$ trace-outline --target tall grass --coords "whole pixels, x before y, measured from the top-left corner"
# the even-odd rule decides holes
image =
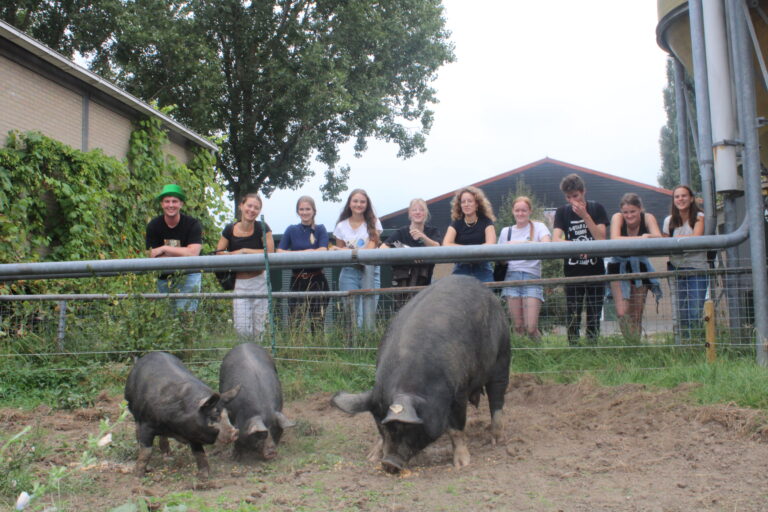
[[[226,351],[241,342],[232,328],[230,300],[202,300],[196,315],[173,315],[165,302],[130,298],[118,302],[78,303],[68,308],[67,336],[64,340],[64,350],[60,352],[55,325],[56,311],[47,309],[39,303],[16,304],[3,318],[4,337],[0,336],[0,406],[23,407],[46,403],[56,407],[80,407],[89,405],[102,390],[119,395],[134,357],[152,350],[165,350],[180,356],[189,367],[214,389],[218,386],[218,366]],[[658,387],[673,387],[685,382],[701,383],[695,391],[696,400],[707,403],[727,401],[750,407],[768,408],[768,377],[765,369],[755,365],[754,349],[735,349],[726,343],[720,344],[717,364],[706,364],[703,346],[683,347],[674,345],[671,337],[629,342],[618,336],[601,338],[596,346],[568,347],[564,336],[548,331],[540,345],[512,336],[512,373],[536,373],[546,380],[565,383],[590,375],[605,385],[637,383]],[[298,399],[311,393],[366,389],[373,384],[376,349],[385,331],[387,319],[383,317],[374,331],[351,329],[340,304],[334,304],[337,323],[315,333],[306,322],[292,322],[289,315],[279,315],[274,334],[268,331],[260,343],[274,351],[286,400]]]

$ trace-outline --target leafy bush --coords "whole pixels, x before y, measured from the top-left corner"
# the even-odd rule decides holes
[[[83,152],[35,132],[10,132],[5,146],[0,149],[0,262],[67,261],[144,257],[146,223],[159,212],[155,198],[164,183],[176,182],[189,192],[185,211],[200,219],[212,245],[218,238],[216,225],[223,222],[225,209],[221,199],[222,191],[216,180],[213,155],[203,149],[198,151],[189,166],[182,165],[161,151],[168,139],[158,119],[140,121],[132,134],[127,162],[104,155],[100,150]],[[17,282],[0,284],[0,293],[53,293],[88,289],[92,291],[121,291],[139,279],[145,292],[152,276],[126,277],[121,284],[114,280],[78,279]]]

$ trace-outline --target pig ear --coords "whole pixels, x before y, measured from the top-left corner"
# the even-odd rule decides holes
[[[383,419],[381,423],[384,424],[395,421],[411,424],[423,424],[423,420],[419,416],[411,396],[405,395],[397,395],[387,410],[387,416]]]
[[[240,383],[238,385],[231,389],[221,394],[221,400],[225,403],[227,403],[236,397],[236,396],[239,392],[241,388],[241,387]]]
[[[363,393],[354,394],[343,392],[339,392],[334,395],[331,400],[331,404],[341,410],[350,414],[355,414],[371,410],[371,406],[370,402],[372,391],[369,390]]]
[[[297,424],[288,418],[281,412],[277,412],[275,413],[279,426],[284,429],[293,427]]]
[[[204,410],[212,408],[217,405],[221,397],[219,393],[213,392],[209,397],[201,399],[198,403],[198,407],[200,410]]]
[[[262,416],[255,416],[250,418],[248,422],[247,430],[247,434],[250,435],[260,432],[264,432],[268,431],[268,430],[261,417]]]

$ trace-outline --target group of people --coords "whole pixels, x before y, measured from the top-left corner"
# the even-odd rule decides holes
[[[624,194],[619,203],[619,210],[609,221],[605,208],[595,201],[586,201],[586,185],[578,175],[573,174],[563,178],[560,187],[568,203],[557,209],[555,216],[553,241],[605,240],[608,232],[612,240],[646,238],[699,236],[704,234],[704,215],[699,208],[692,190],[685,184],[674,188],[670,215],[665,218],[661,230],[654,215],[645,211],[640,197],[634,193]],[[586,335],[591,342],[596,341],[600,331],[600,318],[606,289],[601,281],[565,285],[568,342],[572,345],[578,343],[582,310],[586,308]],[[610,287],[620,328],[624,336],[636,340],[642,332],[642,317],[647,295],[650,290],[659,301],[661,294],[660,282],[654,278],[612,281]],[[647,256],[614,256],[605,260],[585,254],[565,259],[563,274],[567,277],[581,277],[607,274],[614,275],[656,272]],[[680,275],[676,279],[676,297],[681,333],[689,338],[700,321],[708,283],[706,273]],[[706,251],[670,256],[669,270],[707,270]]]
[[[653,215],[644,211],[640,197],[633,193],[624,194],[619,204],[619,211],[609,219],[603,204],[586,200],[586,186],[578,174],[570,174],[559,185],[567,203],[557,209],[551,234],[545,223],[532,220],[533,204],[527,196],[514,198],[511,206],[515,224],[502,227],[497,240],[493,207],[481,189],[471,186],[458,190],[451,203],[451,223],[443,237],[429,222],[430,216],[427,204],[423,199],[413,199],[408,206],[408,224],[399,228],[385,240],[381,239],[383,228],[375,213],[370,197],[362,188],[350,193],[333,230],[335,244],[331,244],[329,234],[324,225],[315,223],[316,207],[312,197],[301,196],[295,208],[301,222],[287,227],[276,249],[270,227],[257,221],[262,209],[262,199],[256,194],[247,194],[239,200],[239,220],[224,227],[215,252],[220,255],[296,251],[359,250],[379,248],[420,247],[598,240],[688,236],[701,236],[704,231],[704,220],[691,189],[684,185],[674,188],[671,212],[661,228]],[[146,245],[150,257],[199,256],[202,245],[202,230],[199,221],[180,212],[186,197],[179,185],[166,185],[158,196],[163,214],[151,220],[147,226]],[[567,334],[569,343],[578,344],[582,312],[586,311],[586,337],[593,343],[600,334],[600,320],[605,294],[605,283],[584,281],[565,285]],[[610,288],[622,332],[627,338],[640,335],[644,304],[649,290],[659,298],[661,291],[658,280],[650,279],[612,282]],[[541,284],[506,287],[502,290],[516,333],[539,340],[538,316],[545,298]],[[580,253],[565,259],[563,270],[566,277],[653,272],[654,268],[645,256],[601,258]],[[698,324],[707,287],[706,275],[679,276],[676,281],[680,328],[687,333]],[[258,338],[264,330],[267,313],[267,300],[259,298],[236,298],[234,302],[234,326],[239,335]],[[393,284],[400,287],[425,285],[431,283],[434,263],[393,266]],[[291,313],[307,320],[314,331],[321,325],[328,298],[315,297],[291,299]],[[291,291],[326,291],[330,288],[321,267],[292,269]],[[200,292],[200,273],[183,274],[163,274],[158,277],[158,292]],[[541,260],[524,259],[506,261],[506,282],[541,279]],[[266,275],[260,270],[236,272],[235,292],[266,293]],[[483,282],[493,282],[493,269],[488,261],[455,263],[453,273],[473,276]],[[706,254],[696,252],[670,257],[669,268],[679,270],[703,270],[708,268]],[[339,290],[349,291],[363,288],[364,265],[343,267],[339,276]],[[196,310],[197,302],[191,299],[177,299],[175,309],[187,312]],[[362,326],[362,296],[356,296],[356,324]],[[374,288],[382,287],[380,270],[377,265],[374,269]],[[405,294],[395,300],[398,307],[408,299]]]

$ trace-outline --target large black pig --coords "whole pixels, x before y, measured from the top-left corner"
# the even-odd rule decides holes
[[[338,393],[332,398],[332,404],[349,414],[371,411],[381,436],[369,457],[372,461],[379,457],[384,469],[393,473],[400,472],[412,457],[447,431],[453,444],[453,461],[456,468],[468,465],[470,460],[464,431],[468,401],[477,406],[483,390],[487,393],[491,412],[491,430],[494,444],[502,438],[502,412],[505,391],[509,380],[510,349],[508,319],[499,299],[476,279],[468,276],[449,276],[438,281],[413,297],[392,321],[380,345],[374,386],[372,390],[360,394]]]
[[[223,405],[237,395],[239,389],[235,388],[221,394],[215,392],[191,373],[176,356],[163,352],[151,352],[137,360],[128,377],[125,389],[125,396],[136,423],[136,431],[139,449],[135,472],[138,477],[144,477],[152,451],[152,447],[155,436],[161,437],[159,443],[161,451],[168,453],[168,436],[189,445],[196,460],[199,478],[209,478],[209,466],[203,445],[214,443],[217,439],[223,443],[233,442],[238,434],[229,421]]]
[[[281,387],[273,359],[265,349],[253,343],[245,343],[235,347],[226,354],[220,369],[220,390],[229,389],[238,385],[240,390],[237,396],[226,406],[232,423],[238,431],[238,438],[234,445],[234,455],[236,459],[257,458],[267,460],[274,458],[277,454],[277,447],[284,429],[295,425],[282,412],[283,403]]]

